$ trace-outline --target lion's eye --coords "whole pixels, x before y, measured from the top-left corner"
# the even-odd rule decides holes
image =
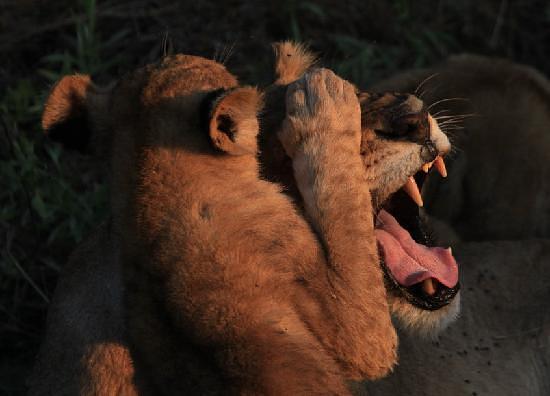
[[[407,126],[407,133],[410,134],[417,132],[418,128],[418,124],[416,123],[409,123]]]
[[[392,131],[388,131],[379,129],[375,129],[375,133],[381,137],[389,139],[396,138],[396,135],[393,134]]]
[[[395,118],[384,124],[384,127],[375,130],[378,135],[383,138],[397,140],[406,140],[417,141],[422,134],[423,123],[423,119],[421,118],[421,114],[409,114],[398,118]]]
[[[388,130],[384,129],[375,129],[375,133],[382,138],[394,140],[401,139],[405,137],[412,132],[407,128],[400,127],[396,127]]]

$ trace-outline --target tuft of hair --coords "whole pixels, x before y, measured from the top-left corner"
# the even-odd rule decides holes
[[[439,333],[456,320],[460,312],[460,293],[459,291],[450,304],[436,311],[428,311],[415,307],[403,298],[388,294],[390,306],[390,309],[398,327],[409,333],[428,339],[436,339]]]
[[[289,84],[298,79],[310,68],[316,63],[317,58],[305,45],[289,41],[284,41],[272,44],[275,55],[275,73],[276,77],[275,84],[285,85]]]
[[[85,102],[87,93],[91,86],[91,78],[87,75],[77,75],[71,76],[66,76],[56,83],[45,103],[42,118],[42,128],[47,135],[55,126],[68,120],[69,118],[82,115],[86,110]]]

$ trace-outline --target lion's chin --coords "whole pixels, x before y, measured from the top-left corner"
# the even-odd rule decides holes
[[[388,291],[388,301],[392,315],[397,328],[401,329],[413,335],[417,335],[427,339],[435,339],[440,332],[457,319],[460,312],[460,292],[457,293],[449,304],[435,311],[426,310],[413,305],[395,291]]]

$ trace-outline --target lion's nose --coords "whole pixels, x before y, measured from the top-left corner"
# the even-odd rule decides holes
[[[430,115],[428,115],[428,120],[429,124],[430,134],[429,138],[433,143],[437,152],[437,154],[443,156],[447,154],[451,151],[451,144],[446,134],[442,132],[436,120]]]
[[[438,158],[441,158],[450,152],[451,146],[449,139],[441,130],[436,120],[430,115],[428,115],[429,132],[422,144],[422,153],[421,151],[422,159],[427,163],[432,162]]]
[[[423,147],[422,155],[424,160],[429,162],[434,160],[439,154],[435,144],[432,140],[428,139],[424,142]]]

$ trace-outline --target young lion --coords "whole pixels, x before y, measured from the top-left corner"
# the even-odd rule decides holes
[[[132,394],[136,392],[134,380],[142,393],[147,393],[147,374],[151,369],[140,366],[139,356],[134,356],[137,367],[136,376],[129,356],[122,318],[122,287],[119,270],[122,255],[111,223],[103,226],[73,254],[58,286],[48,317],[48,330],[31,383],[31,394],[93,394],[111,392],[121,394]],[[426,160],[424,150],[426,141],[433,141],[441,152],[448,150],[448,142],[430,119],[422,103],[410,95],[371,95],[361,94],[362,122],[361,157],[368,181],[366,185],[371,191],[378,212],[388,195],[408,183],[408,175],[417,171]],[[428,332],[447,323],[458,309],[458,299],[441,283],[437,293],[431,296],[414,287],[403,287],[390,277],[390,270],[383,264],[388,280],[388,296],[393,312],[407,326]],[[268,92],[267,121],[277,118],[269,116],[278,112],[275,107],[278,88],[296,79],[309,67],[311,57],[298,46],[282,43],[278,48],[279,55],[277,65],[279,79],[273,91]],[[268,130],[278,130],[276,123],[270,129],[267,124],[261,140],[263,171],[269,178],[291,180],[285,186],[291,190],[294,183],[292,167],[280,154],[278,141]],[[393,213],[417,234],[422,228],[410,220],[418,209],[404,192],[398,191],[386,206],[393,206]],[[77,147],[85,143],[77,134],[61,135],[54,129],[50,133]],[[176,89],[179,79],[162,82],[161,74],[150,81],[167,89]],[[92,106],[90,117],[96,126],[101,119]],[[174,369],[169,359],[159,371]],[[163,63],[166,73],[173,71],[168,60]],[[106,140],[109,136],[95,133],[96,141]],[[300,181],[305,192],[309,190],[308,179]],[[162,348],[153,345],[153,356]],[[63,376],[51,367],[63,368]],[[128,150],[118,150],[118,156]],[[59,349],[64,343],[68,347]],[[150,341],[157,339],[151,335]],[[92,95],[89,100],[97,99]]]
[[[360,156],[361,127],[359,103],[353,87],[327,70],[315,70],[299,82],[286,104],[290,115],[283,133],[287,147],[304,178],[300,186],[311,200],[307,211],[319,236],[319,240],[277,185],[260,179],[256,154],[257,115],[261,98],[255,89],[238,86],[235,78],[216,62],[192,56],[177,56],[124,77],[111,91],[98,90],[86,76],[65,77],[54,89],[45,107],[44,126],[53,137],[79,144],[85,143],[81,136],[76,143],[74,124],[80,116],[94,121],[91,139],[108,143],[111,154],[112,204],[109,240],[117,247],[126,285],[126,327],[136,368],[157,393],[218,393],[224,391],[240,393],[347,394],[345,379],[376,378],[385,375],[395,362],[396,335],[390,320],[377,252],[369,190]]]

